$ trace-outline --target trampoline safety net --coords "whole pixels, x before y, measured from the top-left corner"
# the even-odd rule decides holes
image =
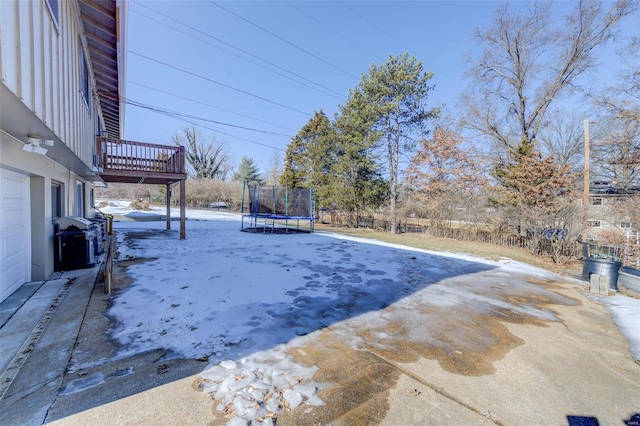
[[[315,218],[315,194],[312,189],[252,185],[245,184],[243,190],[242,213],[242,230],[248,230],[275,233],[286,233],[290,231],[305,232],[313,232],[313,225]],[[304,226],[308,221],[308,227],[301,229],[300,224],[301,220]],[[249,227],[245,227],[245,218],[249,221]]]

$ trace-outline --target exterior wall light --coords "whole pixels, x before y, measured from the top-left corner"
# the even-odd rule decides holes
[[[40,146],[41,141],[42,143],[42,138],[36,135],[27,135],[28,144],[25,144],[22,149],[28,152],[32,152],[41,155],[46,155],[47,149]],[[53,146],[53,140],[52,143],[48,146]]]

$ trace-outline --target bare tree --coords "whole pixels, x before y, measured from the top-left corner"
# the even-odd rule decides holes
[[[608,125],[602,139],[593,144],[594,170],[609,181],[616,189],[626,193],[640,187],[640,123],[616,117],[609,117]]]
[[[468,213],[471,207],[478,205],[477,200],[482,196],[487,183],[480,169],[474,160],[472,154],[462,148],[463,141],[461,136],[453,131],[438,126],[434,131],[432,138],[420,140],[418,148],[406,172],[408,186],[416,199],[421,201],[424,208],[436,227],[454,219],[458,210],[462,210]]]
[[[228,157],[225,152],[225,145],[212,136],[208,141],[195,126],[190,127],[185,127],[182,131],[171,138],[176,146],[185,146],[186,157],[189,167],[189,174],[196,179],[205,178],[226,178]]]
[[[268,169],[266,173],[266,178],[265,180],[268,185],[277,185],[283,172],[283,162],[281,152],[274,150],[269,160]]]
[[[480,56],[472,61],[472,66],[468,73],[473,83],[472,90],[464,99],[467,110],[463,125],[485,136],[498,147],[511,153],[521,145],[535,148],[541,129],[544,125],[551,105],[561,93],[571,88],[577,78],[595,65],[594,49],[610,39],[617,23],[637,8],[637,3],[631,0],[618,0],[611,3],[592,0],[579,0],[560,28],[552,28],[551,2],[535,2],[526,12],[519,14],[512,12],[508,3],[498,7],[493,27],[474,34],[482,49]]]
[[[602,136],[594,147],[594,160],[596,170],[614,184],[616,188],[625,192],[640,187],[640,64],[638,60],[640,53],[640,38],[636,37],[631,40],[627,49],[622,52],[622,59],[626,60],[627,66],[613,85],[608,87],[603,91],[593,96],[596,106],[601,111],[598,121],[603,123],[601,131]]]
[[[633,37],[629,42],[628,46],[619,53],[626,66],[616,80],[616,84],[609,86],[601,92],[593,95],[596,105],[618,119],[628,122],[640,123],[640,62],[638,59],[640,56],[640,37]]]
[[[558,165],[563,166],[568,165],[572,173],[579,173],[583,160],[584,137],[583,124],[583,120],[572,114],[559,111],[553,111],[552,115],[553,117],[545,128],[540,131],[540,138],[542,145],[543,153],[552,157]]]

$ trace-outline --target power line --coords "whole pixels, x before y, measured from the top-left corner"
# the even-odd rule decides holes
[[[154,59],[142,54],[129,50],[127,51],[134,55],[144,58],[148,60],[182,72],[204,80],[247,95],[264,101],[301,114],[311,117],[311,115],[303,111],[285,105],[240,89],[234,87],[214,80],[173,65]]]
[[[313,87],[274,70],[268,68],[263,65],[250,60],[237,54],[210,43],[202,39],[195,36],[142,13],[138,11],[132,10],[135,13],[169,28],[193,38],[222,51],[236,57],[288,79],[304,86],[320,92],[339,100],[345,100],[344,95],[332,89],[285,68],[265,59],[251,53],[234,45],[202,31],[167,15],[152,9],[145,5],[136,3],[136,4],[170,20],[175,22],[203,35],[261,61],[267,64],[312,84],[318,87]],[[326,93],[317,88],[321,88],[330,93]]]
[[[219,8],[224,10],[229,13],[244,21],[257,28],[267,33],[291,46],[322,62],[328,65],[357,80],[359,79],[359,77],[318,56],[295,44],[272,32],[237,14],[223,7],[216,3],[212,0],[209,0],[209,4],[210,3]]]
[[[307,13],[295,4],[295,2],[289,1],[284,2],[289,6],[294,9],[299,13],[308,18],[314,21],[322,26],[340,37],[359,49],[359,50],[368,52],[370,55],[374,56],[377,54],[365,47],[353,41],[353,40],[329,26],[315,17]]]
[[[274,146],[252,140],[236,135],[223,131],[217,128],[208,126],[190,119],[189,119],[183,115],[175,115],[168,111],[156,108],[151,107],[151,108],[124,101],[127,103],[135,107],[148,110],[154,112],[158,114],[163,115],[203,128],[214,131],[220,134],[251,143],[278,150],[283,152],[286,150]]]
[[[347,2],[337,2],[342,6],[350,10],[354,14],[362,20],[378,31],[383,34],[391,40],[398,44],[402,44],[393,36],[380,27],[375,24],[352,8]]]
[[[216,124],[255,132],[292,138],[291,135],[264,130],[247,127],[219,121],[205,118],[184,113],[153,106],[129,99],[121,97],[119,98],[127,104],[154,111],[169,114],[178,117],[182,117]]]
[[[151,90],[171,96],[215,109],[219,110],[253,120],[267,124],[287,130],[295,131],[296,130],[274,123],[270,122],[243,114],[223,108],[217,106],[202,102],[180,95],[162,90],[145,85],[134,81],[128,80],[127,83],[142,87]]]

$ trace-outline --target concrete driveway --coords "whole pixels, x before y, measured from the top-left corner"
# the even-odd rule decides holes
[[[257,418],[250,424],[304,425],[375,424],[400,425],[502,424],[506,425],[577,424],[622,425],[640,411],[640,366],[629,353],[629,342],[622,336],[601,303],[591,299],[580,281],[523,268],[478,268],[450,276],[384,304],[380,309],[363,309],[291,339],[282,347],[282,359],[315,369],[312,380],[323,405],[301,404],[291,410],[286,403],[277,415]],[[100,285],[94,289],[66,371],[53,403],[47,409],[45,422],[59,425],[124,424],[249,424],[230,410],[223,410],[207,391],[216,383],[206,383],[207,360],[173,356],[163,347],[133,354],[122,352],[121,343],[109,337],[121,326],[105,313],[113,301],[103,295]],[[130,269],[146,261],[132,256],[118,264],[117,288],[136,286]],[[408,261],[401,269],[404,279],[418,279],[427,270]],[[20,398],[12,402],[11,411],[20,412]],[[421,253],[408,258],[420,261]],[[253,353],[244,353],[246,359],[257,356]],[[302,317],[298,309],[293,318]]]
[[[304,346],[291,348],[290,353],[300,362],[319,367],[314,379],[332,385],[318,394],[327,405],[319,407],[302,406],[278,416],[277,425],[359,424],[411,425],[492,424],[514,425],[567,424],[622,425],[640,410],[640,367],[629,355],[627,342],[612,323],[610,315],[598,304],[585,297],[576,283],[558,282],[538,283],[576,303],[550,305],[543,301],[537,302],[558,315],[560,322],[533,321],[505,311],[487,315],[478,315],[463,308],[439,311],[439,324],[416,322],[412,330],[391,321],[381,330],[389,336],[383,347],[378,347],[371,334],[376,328],[363,327],[359,324],[347,324],[321,331]],[[216,411],[211,397],[196,390],[199,377],[195,375],[63,418],[54,424],[219,424],[226,424],[231,418]],[[450,344],[442,349],[416,343],[407,336],[432,329],[442,325],[442,338]],[[462,326],[465,330],[460,333],[452,332]]]

